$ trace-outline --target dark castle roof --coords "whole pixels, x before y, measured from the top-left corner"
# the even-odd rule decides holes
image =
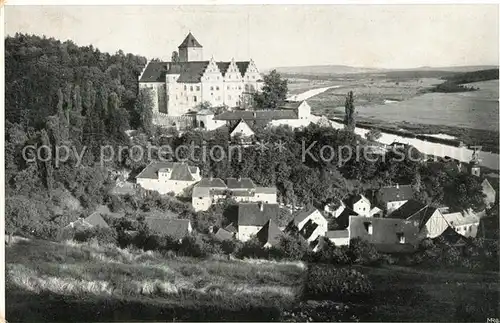
[[[195,38],[191,33],[190,31],[189,33],[184,40],[178,47],[179,49],[183,48],[194,47],[201,48],[203,47]]]
[[[199,83],[210,61],[199,61],[181,62],[177,63],[152,61],[148,63],[143,73],[140,78],[139,82],[165,82],[165,76],[168,74],[179,74],[178,83]],[[224,76],[231,62],[216,62],[217,65],[223,76]],[[242,76],[244,76],[250,61],[245,62],[236,62],[237,65]]]

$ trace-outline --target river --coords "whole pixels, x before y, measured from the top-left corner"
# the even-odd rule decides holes
[[[408,138],[401,136],[382,132],[382,136],[376,141],[388,145],[394,142],[406,144],[413,146],[423,153],[429,155],[443,157],[447,156],[466,163],[470,161],[473,153],[473,150],[466,147],[458,147],[437,143],[430,142],[415,138]],[[500,169],[499,164],[499,154],[488,152],[479,152],[480,165],[497,171]],[[299,101],[305,100],[315,95],[322,93],[331,88],[339,88],[340,85],[335,86],[320,88],[307,91],[290,97],[289,99]],[[356,127],[355,133],[363,137],[370,130]],[[331,120],[330,121],[331,127],[338,129],[344,128],[344,124]]]
[[[474,150],[469,149],[466,147],[459,147],[426,141],[415,138],[408,138],[401,136],[382,132],[382,136],[376,141],[388,145],[394,142],[396,142],[413,146],[421,152],[428,155],[443,157],[448,156],[462,162],[470,162]],[[499,155],[491,152],[479,152],[479,157],[481,161],[480,165],[495,170],[499,170]],[[355,133],[365,138],[365,134],[370,130],[356,127]],[[344,128],[344,124],[331,120],[330,121],[333,128],[340,129]]]
[[[336,86],[332,86],[314,89],[309,90],[299,94],[289,96],[287,99],[291,101],[301,101],[306,100],[314,96],[333,88],[339,88],[342,86],[338,85],[334,85]]]

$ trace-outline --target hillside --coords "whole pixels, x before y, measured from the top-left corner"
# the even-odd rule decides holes
[[[274,68],[279,72],[285,74],[317,75],[328,75],[368,74],[377,73],[388,74],[405,74],[409,72],[426,72],[435,75],[436,72],[459,73],[498,68],[498,66],[483,65],[473,66],[461,66],[439,67],[431,67],[427,66],[423,67],[404,69],[396,69],[374,68],[356,67],[344,65],[317,65],[313,66],[279,67]]]
[[[263,260],[196,259],[149,251],[145,252],[133,249],[121,249],[111,245],[101,245],[93,242],[81,244],[69,241],[59,243],[16,238],[6,249],[6,270],[7,318],[9,322],[132,321],[285,321],[293,322],[314,321],[466,321],[485,321],[487,317],[498,317],[498,281],[496,273],[477,273],[425,270],[415,268],[383,265],[374,267],[358,266],[350,267],[304,265],[300,262],[282,262]],[[349,296],[360,292],[368,277],[373,290],[371,297],[345,303]],[[336,283],[340,288],[335,295],[325,294],[325,287],[335,288]],[[348,276],[356,271],[364,274]],[[339,273],[349,273],[347,278]],[[309,276],[315,272],[321,276]],[[310,295],[315,288],[317,293]]]

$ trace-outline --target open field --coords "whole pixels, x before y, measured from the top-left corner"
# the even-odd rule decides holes
[[[357,106],[358,115],[362,118],[367,119],[381,119],[388,122],[403,122],[450,126],[477,129],[483,129],[498,132],[499,128],[498,117],[499,113],[498,94],[498,80],[474,83],[469,84],[480,88],[480,90],[471,92],[451,93],[430,93],[419,95],[403,101],[384,104],[373,104],[367,105],[360,101]],[[343,112],[343,108],[337,108],[336,112]]]
[[[85,244],[65,243],[61,244],[42,241],[30,241],[22,240],[7,248],[7,264],[6,268],[8,301],[7,302],[9,322],[22,321],[60,321],[89,320],[93,321],[114,320],[241,320],[245,319],[260,320],[276,320],[282,308],[290,307],[300,293],[301,284],[304,268],[300,263],[279,263],[260,261],[199,260],[194,258],[164,257],[157,253],[137,251]]]
[[[6,250],[7,319],[11,322],[24,321],[122,321],[126,320],[189,321],[267,321],[291,319],[282,313],[312,307],[311,313],[317,313],[321,310],[335,320],[337,305],[330,300],[304,300],[303,291],[307,270],[306,266],[299,262],[277,262],[262,260],[240,260],[200,259],[179,257],[92,244],[79,244],[71,242],[57,243],[16,239]],[[362,321],[464,321],[485,322],[487,317],[498,317],[498,278],[496,274],[457,273],[446,271],[434,271],[392,266],[377,267],[355,267],[367,276],[373,287],[373,297],[362,303],[349,303],[350,310]]]
[[[498,273],[465,273],[446,271],[434,271],[412,268],[392,266],[378,268],[370,267],[357,268],[369,277],[374,287],[374,294],[372,298],[373,309],[370,318],[360,317],[365,321],[412,321],[485,322],[488,317],[499,317],[499,295],[500,285],[498,279]]]
[[[353,81],[349,81],[342,84],[340,88],[332,89],[310,99],[308,101],[315,113],[327,115],[332,115],[337,114],[336,108],[344,106],[345,100],[345,96],[348,91],[353,91],[355,96],[356,107],[381,104],[383,105],[386,100],[393,101],[401,101],[408,100],[416,96],[419,92],[443,81],[435,78],[427,78],[408,80],[397,80],[374,78],[367,78]]]

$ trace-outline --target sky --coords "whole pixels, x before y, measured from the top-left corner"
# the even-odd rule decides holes
[[[19,32],[47,36],[62,40],[72,39],[78,45],[93,45],[101,50],[113,53],[120,49],[149,58],[168,60],[190,30],[204,48],[204,59],[229,60],[247,60],[251,57],[260,68],[317,65],[346,65],[358,67],[391,68],[408,68],[430,66],[499,65],[499,5],[442,5],[264,5],[244,6],[240,5],[192,6],[5,6],[5,29],[7,36]]]

